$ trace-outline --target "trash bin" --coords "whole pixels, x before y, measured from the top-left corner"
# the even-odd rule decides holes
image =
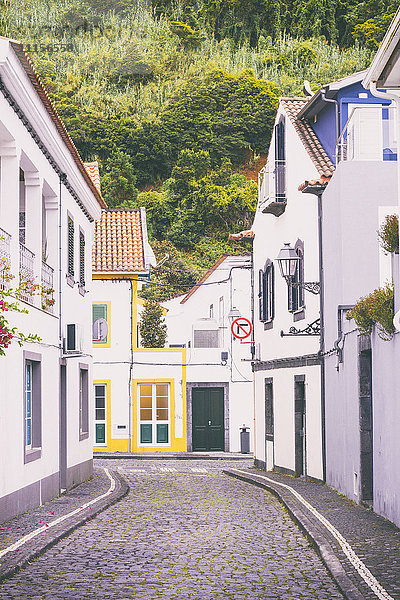
[[[250,452],[250,439],[249,428],[244,425],[240,429],[240,443],[241,453],[245,454]]]

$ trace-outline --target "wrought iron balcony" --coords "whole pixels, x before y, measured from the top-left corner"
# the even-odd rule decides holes
[[[20,298],[25,301],[34,304],[34,296],[38,289],[38,285],[35,280],[34,269],[34,263],[35,255],[21,243],[19,245],[19,271],[20,281],[19,285],[20,289]]]
[[[11,235],[1,228],[0,229],[0,289],[5,290],[9,287],[12,276],[10,271],[11,263],[10,249]]]
[[[42,260],[41,277],[41,301],[42,309],[48,312],[52,313],[54,304],[54,291],[53,287],[54,283],[54,269]]]

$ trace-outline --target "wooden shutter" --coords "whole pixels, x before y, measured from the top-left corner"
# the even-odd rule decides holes
[[[72,218],[68,216],[68,275],[74,277],[74,222]]]
[[[264,308],[264,272],[261,268],[259,271],[259,290],[258,294],[259,302],[259,319],[262,323],[265,319]]]
[[[84,234],[81,230],[80,232],[79,239],[79,255],[80,267],[79,272],[80,284],[81,286],[85,286],[85,238]]]

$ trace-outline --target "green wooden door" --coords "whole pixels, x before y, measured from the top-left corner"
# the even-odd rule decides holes
[[[192,437],[193,451],[224,451],[224,388],[192,388]]]

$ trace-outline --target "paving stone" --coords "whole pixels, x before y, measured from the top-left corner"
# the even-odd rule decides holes
[[[270,494],[224,475],[221,470],[228,465],[223,461],[168,461],[168,466],[177,472],[161,472],[165,465],[163,460],[147,462],[131,460],[97,460],[98,465],[117,467],[130,486],[129,495],[65,538],[18,573],[0,585],[0,600],[76,600],[106,599],[123,600],[186,599],[205,600],[273,598],[277,600],[325,599],[338,600],[343,598],[319,557],[281,504]],[[192,472],[193,466],[207,470],[202,476]],[[249,467],[249,460],[235,463],[236,468]]]

